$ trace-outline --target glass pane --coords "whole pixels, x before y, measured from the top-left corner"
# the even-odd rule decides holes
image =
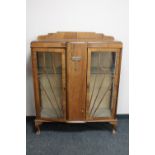
[[[37,54],[38,70],[38,74],[40,87],[41,105],[41,117],[52,118],[58,118],[63,117],[62,98],[62,70],[61,53],[43,52],[38,52]]]
[[[91,58],[90,77],[90,83],[89,102],[89,115],[92,117],[111,117],[111,101],[112,91],[113,79],[115,71],[115,53],[113,52],[92,52],[91,54]]]

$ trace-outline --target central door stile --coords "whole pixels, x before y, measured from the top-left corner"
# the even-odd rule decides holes
[[[83,42],[71,42],[67,44],[67,103],[67,109],[68,113],[67,117],[69,121],[74,121],[85,120],[86,118],[86,82],[87,64],[87,43]]]

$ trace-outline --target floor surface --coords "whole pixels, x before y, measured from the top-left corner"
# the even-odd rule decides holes
[[[27,118],[26,136],[27,140],[26,141],[26,147],[27,155],[128,155],[129,150],[128,145],[129,147],[129,132],[128,127],[129,129],[129,123],[128,118],[123,118],[118,120],[118,123],[117,132],[114,136],[112,133],[111,127],[112,126],[107,123],[98,123],[76,124],[67,124],[59,123],[43,124],[41,128],[41,133],[39,136],[35,134],[34,129],[34,119]]]

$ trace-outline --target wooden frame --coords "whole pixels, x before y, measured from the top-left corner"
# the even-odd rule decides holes
[[[44,122],[56,122],[75,123],[98,122],[108,122],[112,124],[114,134],[116,130],[117,120],[116,115],[119,84],[121,63],[122,49],[122,43],[114,40],[114,37],[110,36],[105,36],[104,34],[92,32],[58,32],[56,33],[50,33],[46,35],[38,36],[38,40],[31,43],[32,59],[32,65],[34,84],[35,105],[36,113],[35,126],[39,134],[40,130],[39,126]],[[113,85],[111,113],[112,113],[111,117],[97,117],[95,118],[89,117],[88,113],[90,89],[90,76],[91,54],[93,52],[115,52],[116,54],[114,81]],[[62,75],[62,97],[63,95],[62,101],[64,116],[64,118],[49,118],[41,117],[41,103],[39,85],[38,77],[37,58],[37,53],[41,52],[50,52],[61,53]]]
[[[86,114],[86,119],[87,121],[96,120],[102,120],[109,119],[111,120],[116,119],[116,110],[117,104],[118,90],[120,74],[121,55],[121,49],[107,48],[88,48],[88,54],[87,71],[87,100],[86,104],[87,104],[86,112],[87,116]],[[113,87],[112,98],[112,108],[111,106],[112,113],[111,117],[106,117],[108,118],[103,117],[97,118],[90,118],[88,113],[90,112],[88,112],[90,105],[89,97],[90,95],[90,74],[91,58],[91,53],[94,52],[112,52],[116,53],[115,67],[115,71]]]
[[[65,53],[65,49],[47,48],[32,48],[32,68],[33,72],[34,86],[35,100],[36,116],[35,124],[36,128],[40,128],[37,126],[40,125],[40,122],[49,121],[54,121],[61,122],[66,120],[66,68]],[[41,117],[41,106],[40,93],[39,88],[40,86],[38,78],[38,72],[37,63],[38,65],[37,58],[37,53],[41,53],[39,52],[47,53],[45,52],[56,53],[61,53],[62,72],[62,104],[64,114],[64,118],[47,118]],[[39,121],[39,125],[38,123]]]

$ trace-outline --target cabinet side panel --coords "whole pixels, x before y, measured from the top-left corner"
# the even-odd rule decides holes
[[[31,52],[32,51],[31,55],[32,61],[33,78],[34,87],[35,101],[36,116],[38,119],[40,116],[40,101],[39,88],[38,75],[37,64],[37,60],[36,51],[32,48]]]
[[[65,53],[65,49],[62,54],[62,106],[64,115],[64,119],[66,119],[66,68]]]
[[[86,114],[86,73],[87,67],[87,44],[85,43],[69,43],[67,46],[67,96],[68,104],[67,106],[68,114],[67,116],[68,120],[76,121],[77,120],[85,120]]]
[[[114,84],[114,94],[112,102],[112,114],[114,118],[116,118],[117,108],[118,95],[119,87],[120,74],[121,68],[121,63],[122,53],[122,49],[119,49],[119,52],[117,52],[117,57],[116,68],[116,72]]]

